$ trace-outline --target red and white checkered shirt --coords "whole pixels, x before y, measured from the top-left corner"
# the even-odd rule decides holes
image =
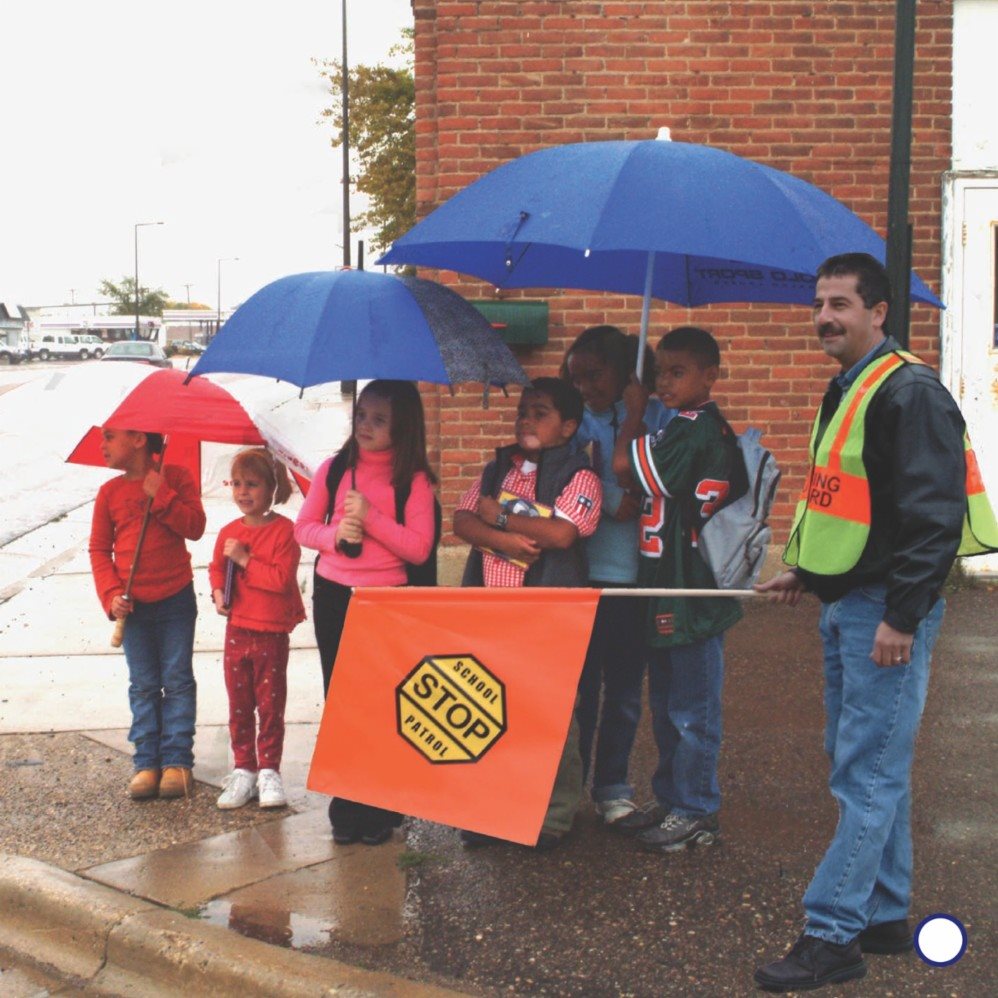
[[[554,502],[555,514],[574,523],[582,538],[592,535],[598,526],[601,512],[602,491],[598,476],[593,470],[583,469],[575,474]],[[483,552],[483,580],[486,587],[523,587],[526,570],[496,555]],[[511,468],[503,480],[501,489],[530,500],[536,500],[537,465],[514,453]],[[456,508],[477,513],[480,496],[480,478],[464,494]]]

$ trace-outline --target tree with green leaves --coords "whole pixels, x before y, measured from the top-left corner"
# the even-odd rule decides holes
[[[415,93],[413,69],[413,30],[403,29],[403,41],[389,49],[389,56],[405,56],[405,66],[396,68],[380,63],[374,66],[359,65],[349,70],[349,143],[359,160],[360,168],[356,178],[356,189],[370,198],[370,208],[355,217],[356,226],[374,229],[374,246],[384,249],[415,224]],[[314,60],[323,78],[328,82],[333,104],[322,111],[322,118],[330,123],[335,132],[330,142],[334,148],[342,145],[342,64],[335,60]]]
[[[115,303],[111,314],[120,315],[134,315],[136,311],[135,279],[126,276],[117,284],[107,279],[102,280],[97,292],[109,298]],[[163,309],[170,300],[165,290],[140,287],[138,310],[139,315],[162,315]]]

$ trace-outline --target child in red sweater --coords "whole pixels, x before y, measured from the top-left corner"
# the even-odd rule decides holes
[[[227,617],[223,666],[229,701],[229,728],[234,758],[234,770],[226,779],[216,806],[222,809],[239,808],[257,796],[261,808],[281,807],[288,804],[279,771],[283,746],[290,631],[306,616],[296,576],[302,551],[293,536],[293,521],[271,511],[272,504],[286,502],[292,489],[285,467],[261,447],[239,451],[230,469],[233,499],[244,515],[220,530],[208,572],[217,613]]]
[[[129,700],[133,719],[128,739],[134,744],[134,773],[127,792],[134,799],[186,797],[193,791],[193,742],[196,707],[196,688],[192,664],[196,611],[191,560],[184,541],[201,538],[206,523],[196,484],[185,469],[169,465],[158,471],[155,458],[164,449],[161,435],[134,430],[103,428],[102,456],[109,467],[125,472],[101,486],[95,502],[89,550],[96,591],[108,617],[126,621],[123,643],[129,674]],[[139,557],[136,550],[146,508],[150,516]],[[139,558],[128,599],[123,595],[135,559]]]

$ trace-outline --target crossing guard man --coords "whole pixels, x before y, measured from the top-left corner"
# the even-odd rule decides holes
[[[926,697],[930,659],[945,607],[939,593],[957,554],[983,553],[998,546],[998,533],[957,405],[932,371],[883,332],[890,301],[890,284],[883,266],[867,254],[851,253],[829,258],[818,270],[812,320],[823,351],[840,364],[841,373],[832,379],[815,420],[810,447],[811,466],[784,555],[790,570],[755,588],[793,606],[805,590],[822,600],[820,630],[824,651],[826,724],[825,747],[831,762],[829,786],[840,807],[835,834],[803,898],[806,926],[786,957],[758,968],[754,979],[763,990],[780,992],[812,989],[865,975],[864,953],[904,953],[913,946],[908,920],[912,867],[910,823],[910,771],[915,740]]]

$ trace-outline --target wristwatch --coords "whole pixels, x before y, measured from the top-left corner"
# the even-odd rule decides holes
[[[502,511],[497,514],[494,524],[497,529],[504,531],[507,529],[508,519],[508,514]]]

